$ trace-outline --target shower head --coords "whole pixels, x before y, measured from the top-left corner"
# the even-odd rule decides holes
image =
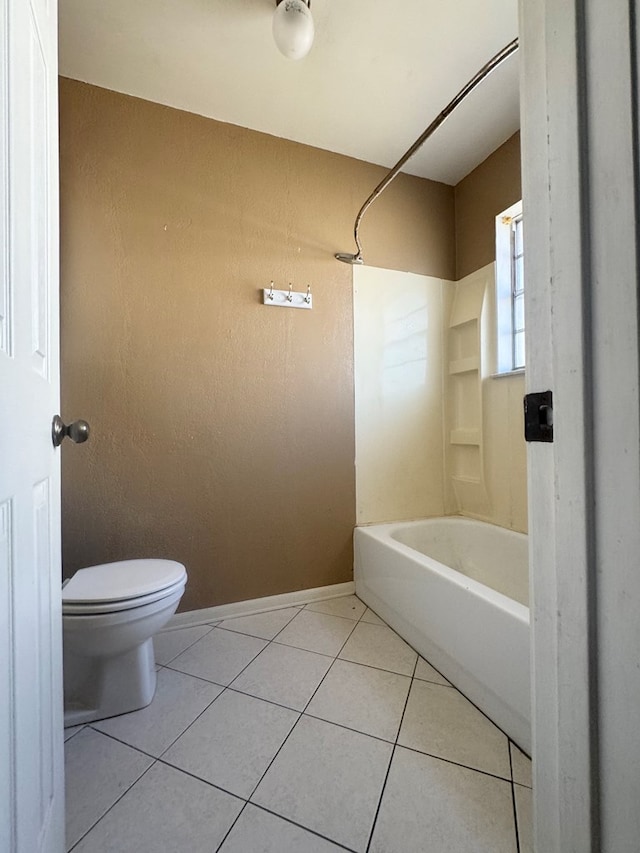
[[[340,261],[353,265],[362,265],[364,262],[363,258],[360,252],[356,254],[342,253],[336,253],[335,258]]]

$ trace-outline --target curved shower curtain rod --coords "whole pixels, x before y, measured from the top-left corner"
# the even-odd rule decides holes
[[[351,264],[364,264],[359,236],[359,229],[362,218],[366,211],[397,175],[405,164],[422,145],[440,126],[473,90],[480,83],[495,69],[518,49],[519,45],[517,37],[498,53],[465,85],[405,153],[374,190],[362,206],[356,217],[354,228],[354,237],[357,250],[356,254],[339,253],[335,255],[336,259]]]

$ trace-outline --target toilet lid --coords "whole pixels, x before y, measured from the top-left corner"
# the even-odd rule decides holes
[[[139,559],[109,563],[78,570],[64,585],[62,591],[62,605],[112,603],[141,598],[167,589],[186,579],[186,571],[184,566],[178,562],[161,559]]]
[[[70,603],[62,602],[62,612],[64,616],[94,616],[106,613],[115,613],[142,608],[147,605],[162,601],[173,596],[177,593],[182,597],[186,581],[186,576],[182,580],[165,589],[134,598],[119,601]]]

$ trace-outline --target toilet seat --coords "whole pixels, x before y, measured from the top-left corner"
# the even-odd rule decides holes
[[[62,595],[62,615],[91,615],[101,613],[113,613],[144,606],[170,596],[186,584],[187,575],[183,565],[174,561],[159,559],[140,559],[104,564],[78,570],[74,576],[63,584]]]

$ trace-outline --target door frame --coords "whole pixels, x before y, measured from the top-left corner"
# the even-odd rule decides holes
[[[638,336],[638,206],[640,197],[638,139],[638,28],[636,0],[520,0],[523,197],[526,221],[527,392],[553,389],[555,443],[528,445],[532,601],[532,646],[535,849],[541,853],[588,853],[635,850],[640,832],[639,785],[640,746],[631,710],[640,704],[640,671],[637,664],[640,641],[640,468]]]

